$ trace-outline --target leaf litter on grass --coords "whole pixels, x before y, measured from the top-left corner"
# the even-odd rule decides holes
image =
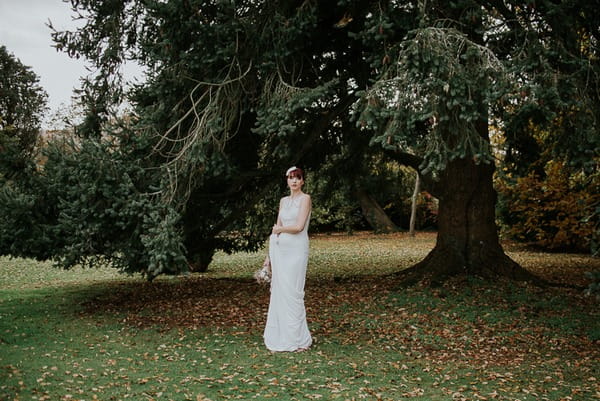
[[[400,398],[473,400],[492,399],[588,400],[600,397],[598,338],[592,334],[599,329],[597,304],[572,289],[544,289],[506,281],[492,282],[475,279],[456,278],[440,288],[412,287],[402,289],[389,273],[405,267],[431,250],[432,238],[419,237],[415,249],[389,252],[391,246],[411,248],[411,240],[399,235],[373,236],[363,234],[356,237],[338,236],[313,238],[313,255],[306,287],[306,307],[315,345],[308,353],[277,355],[266,353],[260,339],[268,307],[269,290],[250,279],[253,264],[233,272],[217,264],[210,273],[157,280],[153,283],[109,280],[80,295],[79,321],[96,326],[83,340],[85,347],[79,353],[91,352],[99,358],[94,365],[89,357],[69,359],[62,355],[63,368],[49,350],[37,382],[40,400],[57,377],[63,374],[74,398],[82,391],[121,394],[126,390],[149,399],[193,399],[201,395],[206,399],[396,399]],[[531,255],[518,251],[515,257],[538,266],[550,278],[556,273],[543,265],[556,266],[556,255]],[[575,267],[561,266],[561,273],[574,275],[559,280],[577,279],[584,268],[579,258],[569,257],[566,264],[574,260]],[[245,366],[237,367],[232,361],[241,356]],[[345,247],[350,257],[343,257]],[[378,264],[375,272],[370,263]]]
[[[516,392],[543,393],[552,389],[578,392],[592,396],[598,392],[597,372],[600,355],[597,342],[586,337],[586,329],[595,322],[582,321],[566,329],[547,322],[558,313],[571,320],[570,312],[577,309],[577,316],[585,316],[586,310],[593,307],[589,300],[573,290],[553,289],[542,290],[522,284],[515,288],[514,283],[456,280],[439,289],[413,287],[399,291],[393,279],[378,277],[361,277],[340,281],[312,279],[307,282],[306,303],[309,324],[316,341],[315,350],[331,347],[351,347],[358,354],[374,349],[397,356],[384,371],[404,378],[413,365],[441,375],[431,385],[454,388],[454,383],[465,379],[451,379],[453,371],[458,377],[468,371],[471,386],[448,395],[456,399],[462,394],[470,394],[471,399],[502,398],[477,393],[477,383],[486,388],[497,386],[499,393],[511,394]],[[92,313],[97,313],[97,308],[125,312],[123,323],[139,328],[155,327],[159,330],[213,328],[237,336],[261,336],[268,302],[268,289],[248,280],[225,280],[198,277],[178,282],[127,288],[124,292],[114,291],[107,297],[93,301]],[[589,374],[586,378],[578,378],[579,384],[571,386],[565,378],[573,368]],[[529,296],[538,300],[538,305],[514,304],[509,296],[515,292],[524,300]],[[404,397],[421,397],[424,389],[416,384],[411,388],[402,388]],[[552,302],[559,297],[568,297],[569,309]],[[514,372],[521,366],[535,367],[536,372]],[[271,388],[277,387],[285,378],[280,377],[270,384]],[[322,358],[332,361],[340,357],[322,354]],[[359,366],[354,366],[355,373],[349,376],[363,375]],[[466,299],[464,291],[469,286],[471,295]]]

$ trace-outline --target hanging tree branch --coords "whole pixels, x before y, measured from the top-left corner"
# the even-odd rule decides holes
[[[206,145],[219,152],[223,152],[228,142],[239,131],[241,103],[245,95],[244,80],[252,69],[252,62],[243,72],[238,60],[234,59],[229,66],[226,75],[222,81],[217,83],[212,82],[198,81],[189,94],[189,100],[191,104],[188,109],[168,130],[161,134],[152,152],[168,159],[164,166],[167,172],[169,189],[163,194],[167,202],[172,202],[178,199],[178,203],[183,205],[191,194],[195,173],[203,168],[202,159],[196,156]]]
[[[363,112],[365,121],[373,120],[373,114],[386,120],[385,128],[377,140],[383,144],[392,142],[406,148],[405,138],[410,138],[412,133],[421,140],[417,147],[423,152],[424,159],[419,168],[422,174],[435,174],[454,158],[471,155],[485,162],[490,156],[488,138],[483,138],[477,128],[478,122],[487,118],[487,110],[481,110],[476,96],[491,96],[488,85],[497,85],[505,78],[504,66],[491,50],[472,41],[459,31],[449,28],[428,27],[415,30],[413,36],[402,44],[396,63],[381,76],[365,94],[367,106]],[[422,135],[422,124],[426,124],[429,135]]]

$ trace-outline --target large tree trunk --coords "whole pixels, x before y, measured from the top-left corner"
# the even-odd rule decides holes
[[[363,215],[367,221],[376,233],[389,233],[398,231],[398,227],[396,226],[374,198],[369,193],[359,188],[355,193],[361,207]]]
[[[414,279],[428,278],[433,282],[441,281],[450,276],[462,274],[476,275],[489,278],[503,276],[518,280],[534,280],[535,277],[507,256],[500,245],[495,218],[496,193],[493,187],[493,179],[494,166],[490,164],[477,164],[468,158],[449,162],[438,181],[424,180],[427,189],[439,199],[438,224],[438,234],[435,247],[423,261],[404,272]]]

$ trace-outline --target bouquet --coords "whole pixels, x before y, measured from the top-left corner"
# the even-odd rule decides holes
[[[259,270],[254,273],[254,277],[257,281],[259,284],[263,284],[270,283],[271,279],[271,269],[270,260],[266,259],[262,266]]]

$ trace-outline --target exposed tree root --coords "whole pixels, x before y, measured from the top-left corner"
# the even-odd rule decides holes
[[[564,287],[563,284],[549,282],[541,277],[534,274],[524,268],[503,253],[501,249],[479,254],[468,261],[463,255],[452,248],[436,246],[422,261],[404,270],[393,274],[400,282],[400,286],[410,286],[419,283],[434,287],[443,285],[446,281],[459,276],[474,276],[490,280],[494,280],[503,278],[519,282],[528,282],[540,287]]]

